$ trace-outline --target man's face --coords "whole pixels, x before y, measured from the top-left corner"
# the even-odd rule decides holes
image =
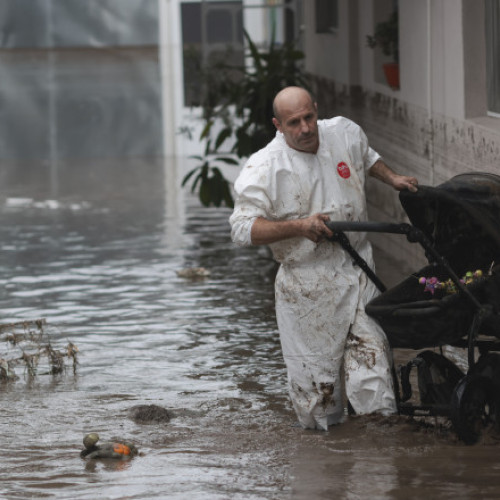
[[[282,132],[288,145],[292,148],[301,151],[311,153],[316,153],[319,146],[319,139],[317,121],[317,105],[309,99],[305,98],[291,106],[284,106],[280,109],[279,120],[273,117],[273,122],[277,129]]]

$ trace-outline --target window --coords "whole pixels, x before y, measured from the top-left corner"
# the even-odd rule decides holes
[[[243,41],[243,27],[242,4],[241,0],[233,1],[181,2],[183,54],[184,92],[186,106],[200,106],[200,98],[203,97],[202,73],[212,72],[211,77],[217,77],[217,65],[223,62],[235,66],[243,66],[244,62]]]
[[[486,61],[487,94],[488,110],[489,114],[500,116],[500,66],[499,62],[500,54],[500,0],[485,0]]]
[[[315,8],[316,24],[316,33],[333,33],[338,27],[338,0],[316,0]]]
[[[215,9],[212,9],[208,11],[206,18],[207,41],[209,44],[216,43],[228,43],[233,41],[233,16],[231,12],[223,8],[219,8]]]

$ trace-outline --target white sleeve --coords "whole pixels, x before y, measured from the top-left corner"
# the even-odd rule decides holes
[[[344,137],[348,145],[356,167],[360,168],[366,173],[381,157],[375,150],[370,147],[368,139],[365,133],[361,127],[349,119],[343,117],[339,117],[337,122],[343,129],[344,133]]]
[[[271,202],[267,194],[266,183],[268,176],[258,174],[267,167],[254,167],[246,164],[236,181],[234,186],[235,192],[235,204],[233,212],[229,220],[231,227],[231,237],[233,242],[240,246],[249,246],[252,244],[251,237],[251,229],[254,222],[258,217],[268,218],[271,211]]]

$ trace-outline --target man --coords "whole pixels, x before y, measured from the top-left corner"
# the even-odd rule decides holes
[[[366,206],[364,188],[366,172],[398,190],[407,189],[416,191],[417,179],[394,173],[369,146],[366,136],[358,125],[342,117],[318,121],[317,106],[308,92],[298,87],[287,87],[276,95],[273,105],[276,136],[267,146],[250,157],[235,183],[236,200],[234,211],[230,219],[233,241],[240,245],[269,245],[280,266],[275,283],[277,320],[285,363],[287,367],[290,397],[300,423],[305,428],[327,429],[329,425],[341,422],[344,414],[341,370],[344,365],[346,396],[357,414],[379,412],[387,415],[396,411],[391,372],[389,349],[385,335],[379,325],[364,312],[365,304],[378,292],[373,284],[338,244],[325,240],[333,235],[324,222],[330,220],[366,221]],[[373,266],[371,247],[364,233],[350,233],[351,243],[369,265]]]

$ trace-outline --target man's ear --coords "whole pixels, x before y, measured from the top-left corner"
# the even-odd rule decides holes
[[[277,130],[281,132],[281,125],[277,118],[273,117],[272,120],[273,123]]]

